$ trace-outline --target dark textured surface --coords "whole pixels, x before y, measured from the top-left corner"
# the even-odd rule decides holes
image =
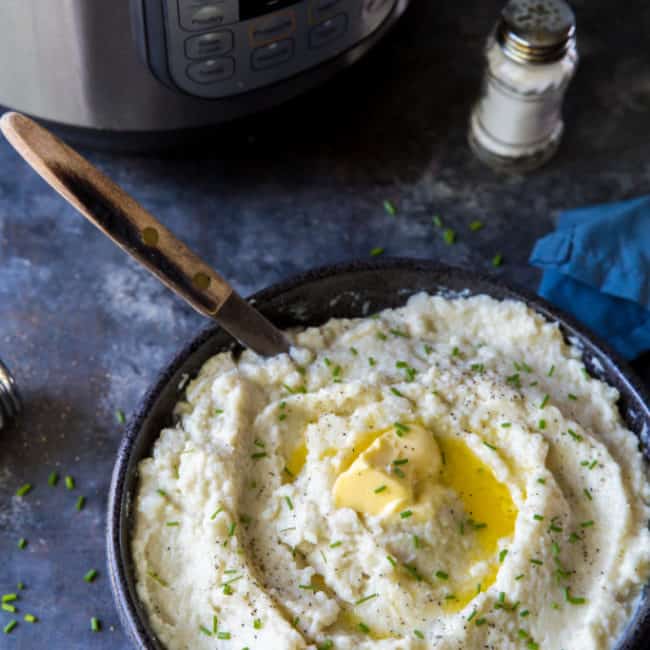
[[[367,256],[373,246],[384,246],[388,253],[432,259],[483,270],[534,289],[538,275],[525,263],[534,240],[550,229],[559,210],[588,203],[622,199],[650,191],[650,59],[646,54],[650,11],[642,0],[630,0],[622,13],[615,2],[599,0],[576,2],[582,62],[566,103],[567,134],[556,158],[544,169],[526,178],[501,178],[473,160],[465,142],[467,115],[481,78],[480,48],[501,2],[417,0],[405,20],[377,52],[327,86],[270,114],[219,131],[199,154],[188,150],[166,158],[142,158],[95,154],[91,158],[114,177],[246,294],[310,266]],[[15,428],[0,433],[0,592],[11,591],[19,579],[27,585],[19,613],[32,612],[43,620],[33,627],[22,623],[11,636],[0,635],[0,648],[127,648],[111,599],[104,567],[104,510],[111,468],[122,431],[114,415],[116,407],[130,413],[163,364],[204,322],[70,210],[4,144],[0,145],[0,357],[15,371],[24,395],[27,411]],[[78,488],[72,493],[47,487],[47,475],[53,468],[76,477]],[[458,243],[448,247],[430,221],[435,213],[458,232]],[[97,614],[106,626],[101,634],[90,634],[89,617]],[[11,496],[27,480],[36,488],[23,500]],[[98,581],[88,586],[81,577],[92,566],[100,570]],[[504,253],[504,267],[494,272],[489,261],[496,251]],[[387,197],[399,207],[396,217],[389,217],[381,207]],[[485,229],[472,234],[467,225],[476,218],[485,222]],[[73,507],[78,493],[89,499],[81,514]],[[22,535],[30,541],[26,550],[18,551],[15,544]]]

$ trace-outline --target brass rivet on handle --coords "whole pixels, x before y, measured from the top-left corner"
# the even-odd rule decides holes
[[[193,283],[195,287],[201,290],[206,290],[210,285],[211,281],[210,277],[206,274],[202,272],[199,272],[194,275],[193,279]]]
[[[159,238],[158,232],[155,228],[151,227],[147,227],[142,230],[142,241],[148,246],[156,246],[158,242]]]

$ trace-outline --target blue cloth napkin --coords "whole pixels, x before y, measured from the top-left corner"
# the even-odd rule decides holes
[[[557,230],[537,241],[530,258],[530,263],[545,270],[539,289],[540,295],[577,318],[598,334],[625,358],[632,359],[650,349],[650,195],[633,200],[566,211],[560,215]]]

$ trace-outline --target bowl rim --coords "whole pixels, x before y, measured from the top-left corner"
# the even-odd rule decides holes
[[[590,353],[607,361],[621,382],[626,394],[644,408],[643,418],[650,424],[650,391],[626,361],[597,335],[571,315],[558,308],[528,289],[506,281],[492,274],[418,258],[398,257],[385,257],[377,260],[355,260],[316,267],[272,284],[248,297],[248,301],[259,306],[262,312],[266,303],[294,289],[339,275],[372,271],[386,272],[404,270],[444,275],[452,274],[467,282],[469,289],[474,284],[491,287],[507,295],[498,300],[512,299],[521,301],[549,321],[558,322],[566,339],[574,336],[580,344],[586,344]],[[219,325],[211,324],[202,329],[176,352],[158,373],[130,418],[119,446],[109,488],[106,525],[107,565],[114,602],[128,638],[142,648],[159,648],[159,642],[153,639],[138,611],[137,596],[129,590],[126,563],[121,551],[120,537],[129,504],[125,499],[127,472],[133,450],[148,416],[172,378],[195,352],[215,336],[224,332]],[[623,630],[622,646],[617,641],[616,650],[636,649],[638,644],[650,637],[650,608],[630,634],[626,632],[633,618]],[[650,583],[643,587],[639,605],[647,608],[646,602],[650,595]],[[650,450],[650,441],[640,439],[640,444],[646,448],[641,451],[647,463]]]

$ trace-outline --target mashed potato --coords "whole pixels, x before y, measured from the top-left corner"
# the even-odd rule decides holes
[[[483,649],[604,650],[612,646],[650,573],[649,482],[635,436],[626,429],[616,408],[617,390],[587,375],[578,350],[565,343],[558,328],[518,302],[479,297],[450,299],[419,294],[403,308],[356,320],[338,320],[294,334],[291,354],[265,359],[246,351],[237,361],[229,352],[209,359],[177,408],[178,424],[161,432],[151,457],[141,462],[132,549],[139,593],[156,634],[167,648],[258,650]]]

